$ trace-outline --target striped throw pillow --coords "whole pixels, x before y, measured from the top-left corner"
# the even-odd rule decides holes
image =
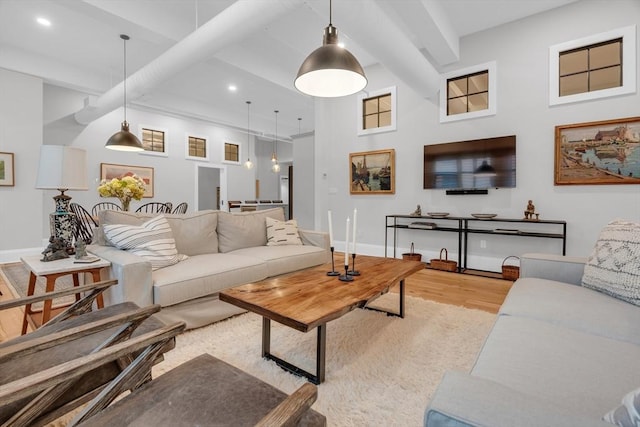
[[[267,246],[288,245],[302,245],[302,242],[299,236],[297,224],[297,220],[281,221],[268,217],[266,218]]]
[[[163,215],[153,218],[138,226],[120,224],[104,225],[104,232],[106,237],[109,242],[119,249],[128,251],[144,258],[150,261],[152,266],[152,270],[156,270],[160,268],[176,264],[182,259],[178,254],[173,236],[172,231],[166,218]]]

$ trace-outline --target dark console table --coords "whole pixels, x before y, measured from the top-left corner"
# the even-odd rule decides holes
[[[557,239],[562,241],[562,255],[566,255],[566,221],[552,220],[536,220],[514,219],[497,217],[489,219],[483,219],[472,217],[456,217],[448,216],[444,217],[397,215],[386,215],[385,222],[385,257],[387,257],[389,242],[388,236],[391,228],[393,233],[392,244],[394,259],[396,255],[398,230],[413,230],[434,232],[448,232],[457,234],[458,272],[463,272],[467,269],[468,247],[468,239],[470,234],[502,235],[506,236]],[[414,225],[415,222],[426,222],[436,224],[431,228],[425,228]],[[520,224],[525,224],[531,228],[535,227],[535,231],[519,230]]]

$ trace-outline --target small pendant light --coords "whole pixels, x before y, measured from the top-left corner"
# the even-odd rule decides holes
[[[274,110],[275,116],[275,128],[274,147],[274,151],[272,157],[272,162],[274,162],[273,166],[272,167],[272,172],[277,173],[280,171],[280,166],[278,162],[277,155],[277,145],[278,123],[278,116],[279,110]]]
[[[124,88],[124,120],[121,124],[121,130],[110,137],[105,146],[106,148],[114,150],[125,151],[144,151],[143,145],[136,136],[129,131],[129,125],[126,119],[126,82],[127,78],[126,67],[126,41],[130,39],[129,35],[121,34],[120,37],[124,43],[124,78],[123,82]]]
[[[250,114],[249,110],[250,110],[251,101],[246,101],[247,107],[247,147],[248,155],[247,160],[244,164],[244,167],[249,170],[253,168],[254,164],[253,163],[250,159],[251,148],[250,133]]]
[[[294,85],[299,91],[305,94],[318,97],[339,97],[353,94],[365,88],[368,82],[362,67],[356,58],[346,49],[338,46],[338,37],[337,30],[332,24],[332,4],[329,0],[329,25],[324,29],[323,46],[313,51],[304,61],[300,67]]]

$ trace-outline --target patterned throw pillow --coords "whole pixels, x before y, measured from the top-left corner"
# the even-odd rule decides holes
[[[104,225],[104,232],[107,239],[112,244],[119,249],[126,250],[142,257],[150,261],[153,269],[154,270],[175,264],[186,257],[178,254],[173,236],[172,231],[166,218],[163,215],[153,218],[145,222],[139,226],[119,224],[109,225]]]
[[[266,220],[267,242],[267,246],[286,245],[302,245],[302,242],[299,236],[297,224],[297,220],[279,221],[267,216]]]
[[[602,292],[614,297],[640,306],[640,224],[616,219],[603,228],[585,267],[582,282],[583,286]]]
[[[603,418],[603,420],[619,427],[637,427],[640,423],[640,388],[625,395],[621,405],[607,413]]]

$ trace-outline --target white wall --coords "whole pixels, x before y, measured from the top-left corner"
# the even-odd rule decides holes
[[[313,196],[314,192],[314,178],[315,174],[314,155],[314,134],[306,134],[294,139],[293,146],[293,156],[295,160],[293,167],[293,216],[298,222],[299,227],[306,229],[315,229],[314,218],[315,205]]]
[[[461,61],[441,71],[449,71],[491,61],[497,61],[498,110],[496,116],[443,124],[439,123],[437,101],[423,100],[380,66],[367,68],[368,91],[397,85],[397,132],[361,137],[356,136],[357,97],[316,101],[315,183],[316,193],[315,221],[318,228],[327,229],[326,209],[333,209],[335,240],[344,240],[344,219],[357,207],[359,253],[381,253],[384,241],[384,216],[388,214],[409,214],[420,203],[423,212],[445,212],[465,216],[478,212],[496,213],[503,217],[521,218],[528,199],[533,199],[542,219],[566,220],[568,224],[567,254],[587,256],[601,227],[616,217],[640,221],[640,189],[638,185],[554,186],[554,127],[558,125],[635,116],[640,115],[640,94],[635,94],[588,102],[552,107],[548,106],[548,49],[551,45],[620,27],[640,23],[640,2],[633,0],[619,0],[613,8],[608,2],[578,2],[562,8],[461,39]],[[517,134],[517,189],[489,190],[489,195],[447,196],[443,190],[426,190],[422,189],[423,145],[504,135]],[[349,152],[394,148],[396,152],[396,193],[392,195],[349,195],[348,160]],[[506,255],[535,251],[561,252],[560,242],[545,239],[484,236],[488,247],[481,250],[478,236],[470,240],[469,247],[477,267],[496,269]],[[401,254],[414,241],[426,258],[436,257],[442,246],[455,251],[456,239],[452,232],[399,232]]]
[[[35,184],[43,129],[42,100],[43,85],[41,79],[5,70],[0,68],[0,151],[14,153],[15,187],[0,187],[0,263],[16,259],[15,248],[35,248],[41,250],[43,234],[48,236],[49,230],[43,231],[43,213],[54,212],[54,202],[49,198],[44,199],[42,190],[35,190]]]

